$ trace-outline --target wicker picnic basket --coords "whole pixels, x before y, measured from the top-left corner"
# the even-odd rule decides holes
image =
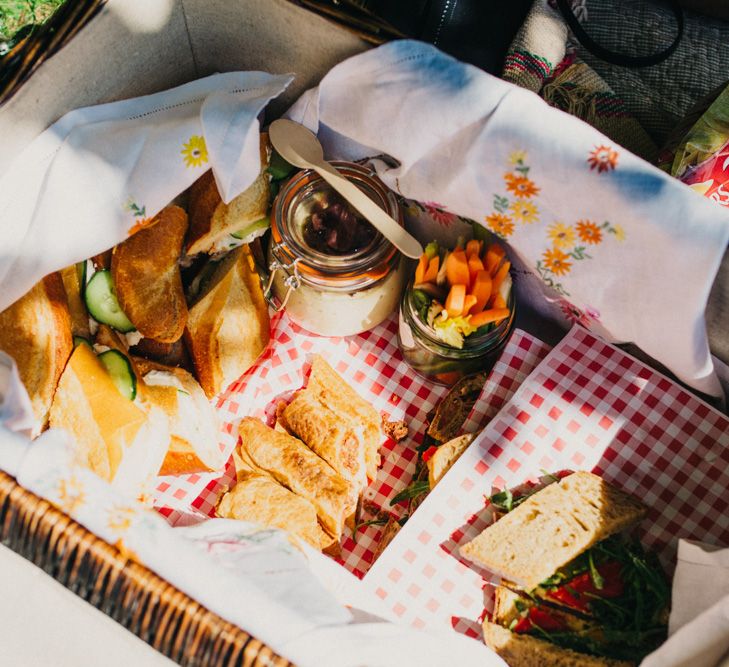
[[[205,608],[152,572],[102,540],[46,501],[23,488],[10,475],[0,472],[0,542],[33,563],[81,598],[106,614],[164,655],[182,665],[223,665],[253,667],[282,667],[291,664],[255,638]],[[72,0],[63,5],[45,24],[31,34],[0,62],[0,105],[10,99],[41,64],[71,40],[103,7],[105,0]],[[296,4],[317,12],[345,27],[370,43],[381,43],[399,35],[385,24],[358,8],[354,2],[330,2],[319,0],[291,0]]]

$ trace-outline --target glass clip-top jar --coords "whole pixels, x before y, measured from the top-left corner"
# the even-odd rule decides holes
[[[354,210],[313,170],[304,170],[295,175],[281,190],[274,201],[271,217],[271,239],[268,251],[269,278],[266,293],[278,310],[284,309],[291,319],[308,331],[325,336],[346,336],[368,330],[379,324],[397,309],[404,284],[406,262],[396,248]],[[402,225],[403,217],[396,197],[369,169],[356,163],[332,162],[336,169]]]

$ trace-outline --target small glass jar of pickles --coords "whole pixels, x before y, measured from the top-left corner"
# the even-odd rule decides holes
[[[402,297],[399,316],[398,343],[404,358],[414,370],[437,383],[451,385],[466,375],[492,368],[514,327],[515,305],[509,261],[503,248],[498,242],[473,239],[450,250],[441,247],[435,242],[428,245]]]

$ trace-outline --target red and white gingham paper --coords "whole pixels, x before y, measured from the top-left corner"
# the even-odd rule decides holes
[[[284,314],[275,317],[272,323],[271,345],[253,368],[221,396],[216,405],[221,418],[221,448],[231,453],[237,439],[235,424],[242,416],[253,415],[273,423],[277,400],[287,397],[304,384],[311,354],[320,353],[363,398],[391,420],[405,420],[409,427],[409,436],[398,444],[387,438],[381,450],[383,464],[375,481],[368,488],[364,497],[368,505],[399,515],[403,507],[390,507],[389,500],[411,482],[417,457],[416,447],[421,443],[428,415],[447,392],[446,388],[429,382],[414,372],[403,360],[397,346],[397,317],[393,317],[369,332],[345,338],[325,338],[308,333],[296,325]],[[214,514],[215,503],[222,490],[234,483],[235,471],[231,458],[224,473],[200,474],[160,478],[154,504],[172,525],[184,525]],[[541,342],[518,330],[513,335],[484,387],[481,404],[494,406],[471,415],[471,424],[483,424],[514,391],[518,383],[548,350]],[[361,578],[371,565],[383,530],[381,526],[371,525],[358,529],[356,542],[347,534],[342,541],[341,564]],[[376,512],[368,511],[362,518],[374,518]]]
[[[574,328],[540,364],[421,505],[364,578],[365,583],[400,619],[417,627],[452,627],[471,636],[480,636],[480,620],[492,604],[492,585],[497,578],[459,558],[456,550],[483,530],[491,516],[484,499],[496,488],[513,487],[540,476],[540,470],[590,469],[643,500],[651,510],[640,528],[644,545],[655,550],[670,573],[678,537],[729,546],[729,419],[666,378],[581,328]]]

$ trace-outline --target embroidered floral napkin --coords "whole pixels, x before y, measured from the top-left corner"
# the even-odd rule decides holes
[[[269,100],[283,91],[293,77],[256,72],[216,74],[157,94],[81,109],[68,113],[36,139],[0,178],[0,245],[0,311],[10,305],[44,275],[101,252],[122,241],[133,228],[153,216],[211,167],[224,200],[229,201],[251,184],[260,171],[258,116]]]
[[[682,380],[699,390],[719,397],[721,390],[711,361],[703,317],[708,294],[729,237],[729,213],[702,198],[657,169],[620,148],[590,126],[547,105],[534,94],[504,82],[418,42],[400,40],[340,63],[325,76],[318,88],[305,93],[288,114],[319,133],[328,159],[355,159],[382,156],[377,169],[387,184],[408,198],[429,203],[444,225],[459,215],[476,220],[510,243],[520,296],[547,315],[563,314],[613,342],[633,342],[673,371]]]

